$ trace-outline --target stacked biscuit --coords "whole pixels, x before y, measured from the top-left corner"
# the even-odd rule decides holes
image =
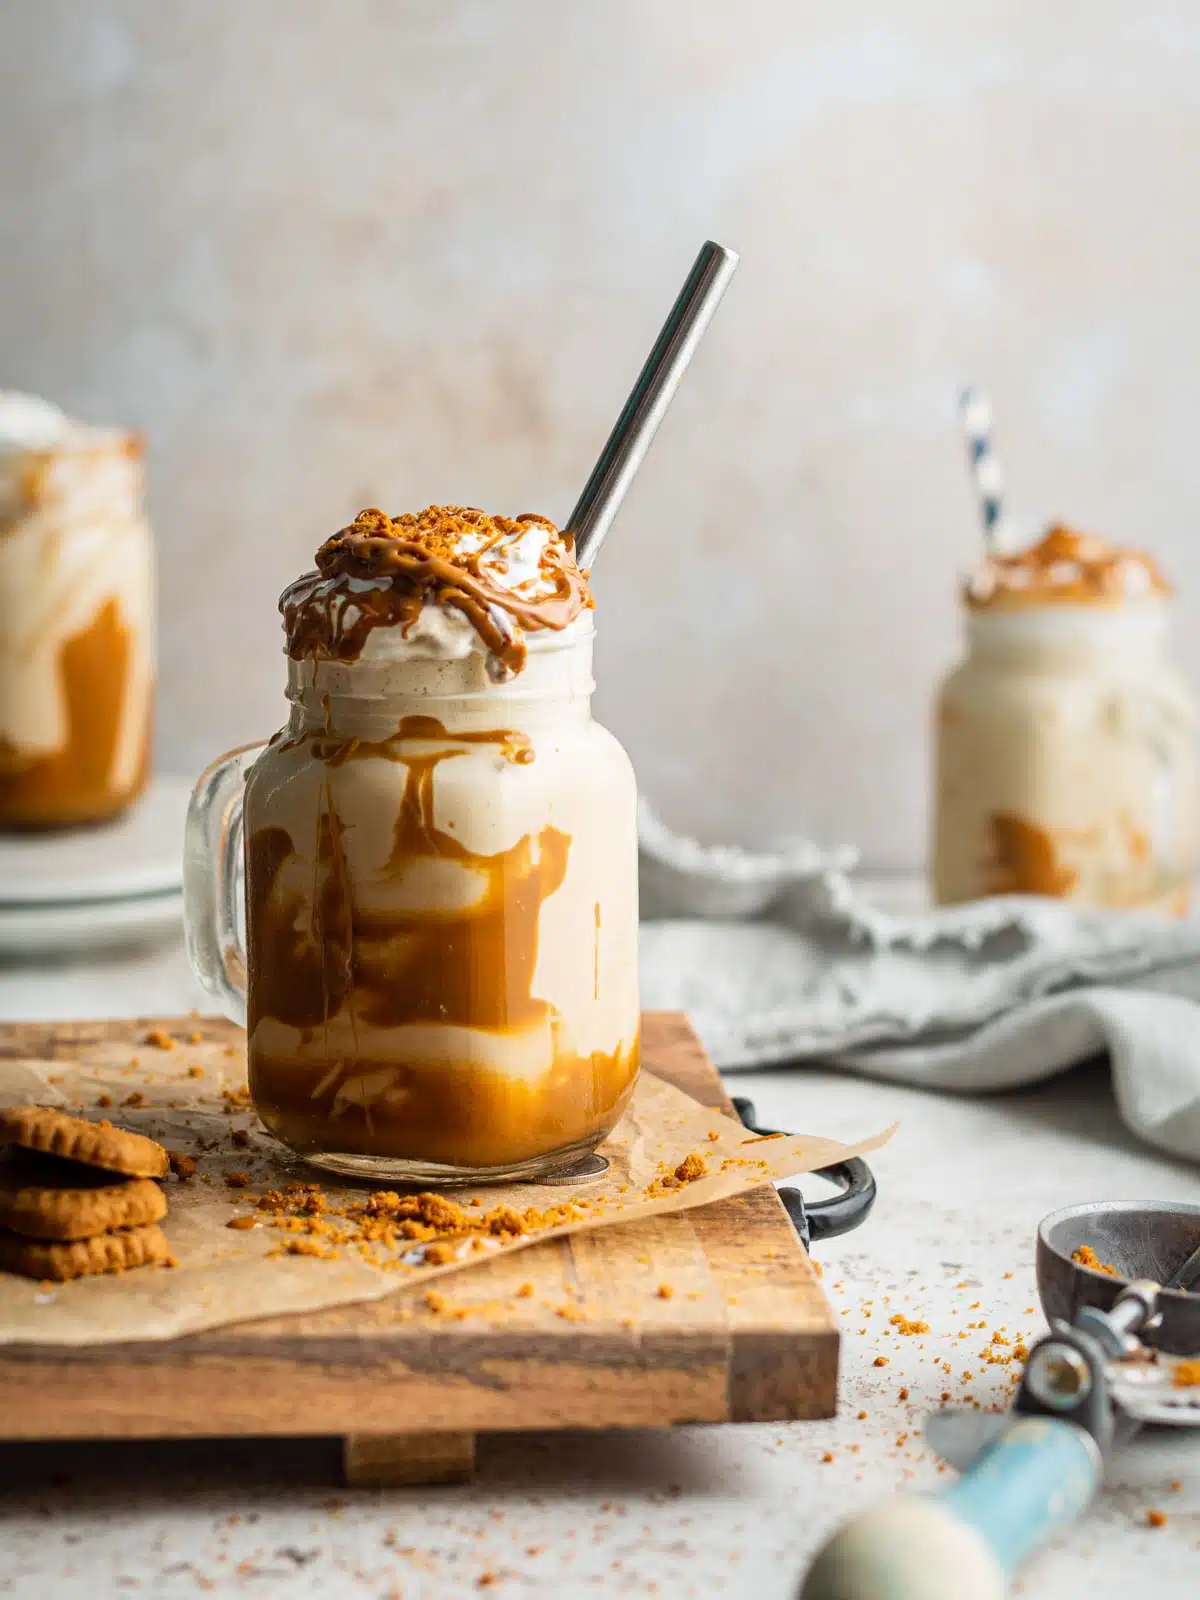
[[[29,1106],[0,1111],[0,1143],[10,1147],[0,1165],[0,1270],[56,1281],[171,1261],[170,1247],[158,1223],[167,1213],[166,1193],[157,1181],[168,1174],[168,1154],[161,1145],[142,1135],[117,1128],[107,1121],[95,1123],[48,1108]]]

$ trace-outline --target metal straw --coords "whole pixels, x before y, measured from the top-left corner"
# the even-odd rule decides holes
[[[590,567],[615,517],[716,308],[738,264],[738,253],[710,241],[704,244],[601,453],[564,530],[574,536],[578,565]]]
[[[994,551],[999,543],[999,531],[1004,513],[1004,492],[1003,477],[992,442],[993,414],[990,399],[982,392],[973,388],[964,388],[960,395],[960,416],[967,449],[968,460],[980,506],[986,549]]]

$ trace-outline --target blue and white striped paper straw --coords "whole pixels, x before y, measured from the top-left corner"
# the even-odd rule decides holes
[[[997,546],[1004,509],[1004,489],[1003,476],[993,449],[993,411],[990,399],[977,388],[964,388],[960,396],[960,415],[967,448],[969,465],[975,485],[980,507],[985,543],[989,550]]]

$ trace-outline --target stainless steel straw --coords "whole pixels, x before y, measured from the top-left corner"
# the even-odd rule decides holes
[[[708,240],[701,249],[564,529],[574,536],[578,565],[590,567],[611,525],[739,261],[738,253]]]

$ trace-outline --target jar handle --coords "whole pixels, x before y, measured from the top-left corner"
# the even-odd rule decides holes
[[[195,976],[228,1018],[244,1027],[246,1022],[246,953],[238,916],[238,889],[243,880],[243,799],[246,774],[266,745],[256,744],[233,751],[211,764],[195,784],[187,815],[184,846],[184,916],[186,948]]]

